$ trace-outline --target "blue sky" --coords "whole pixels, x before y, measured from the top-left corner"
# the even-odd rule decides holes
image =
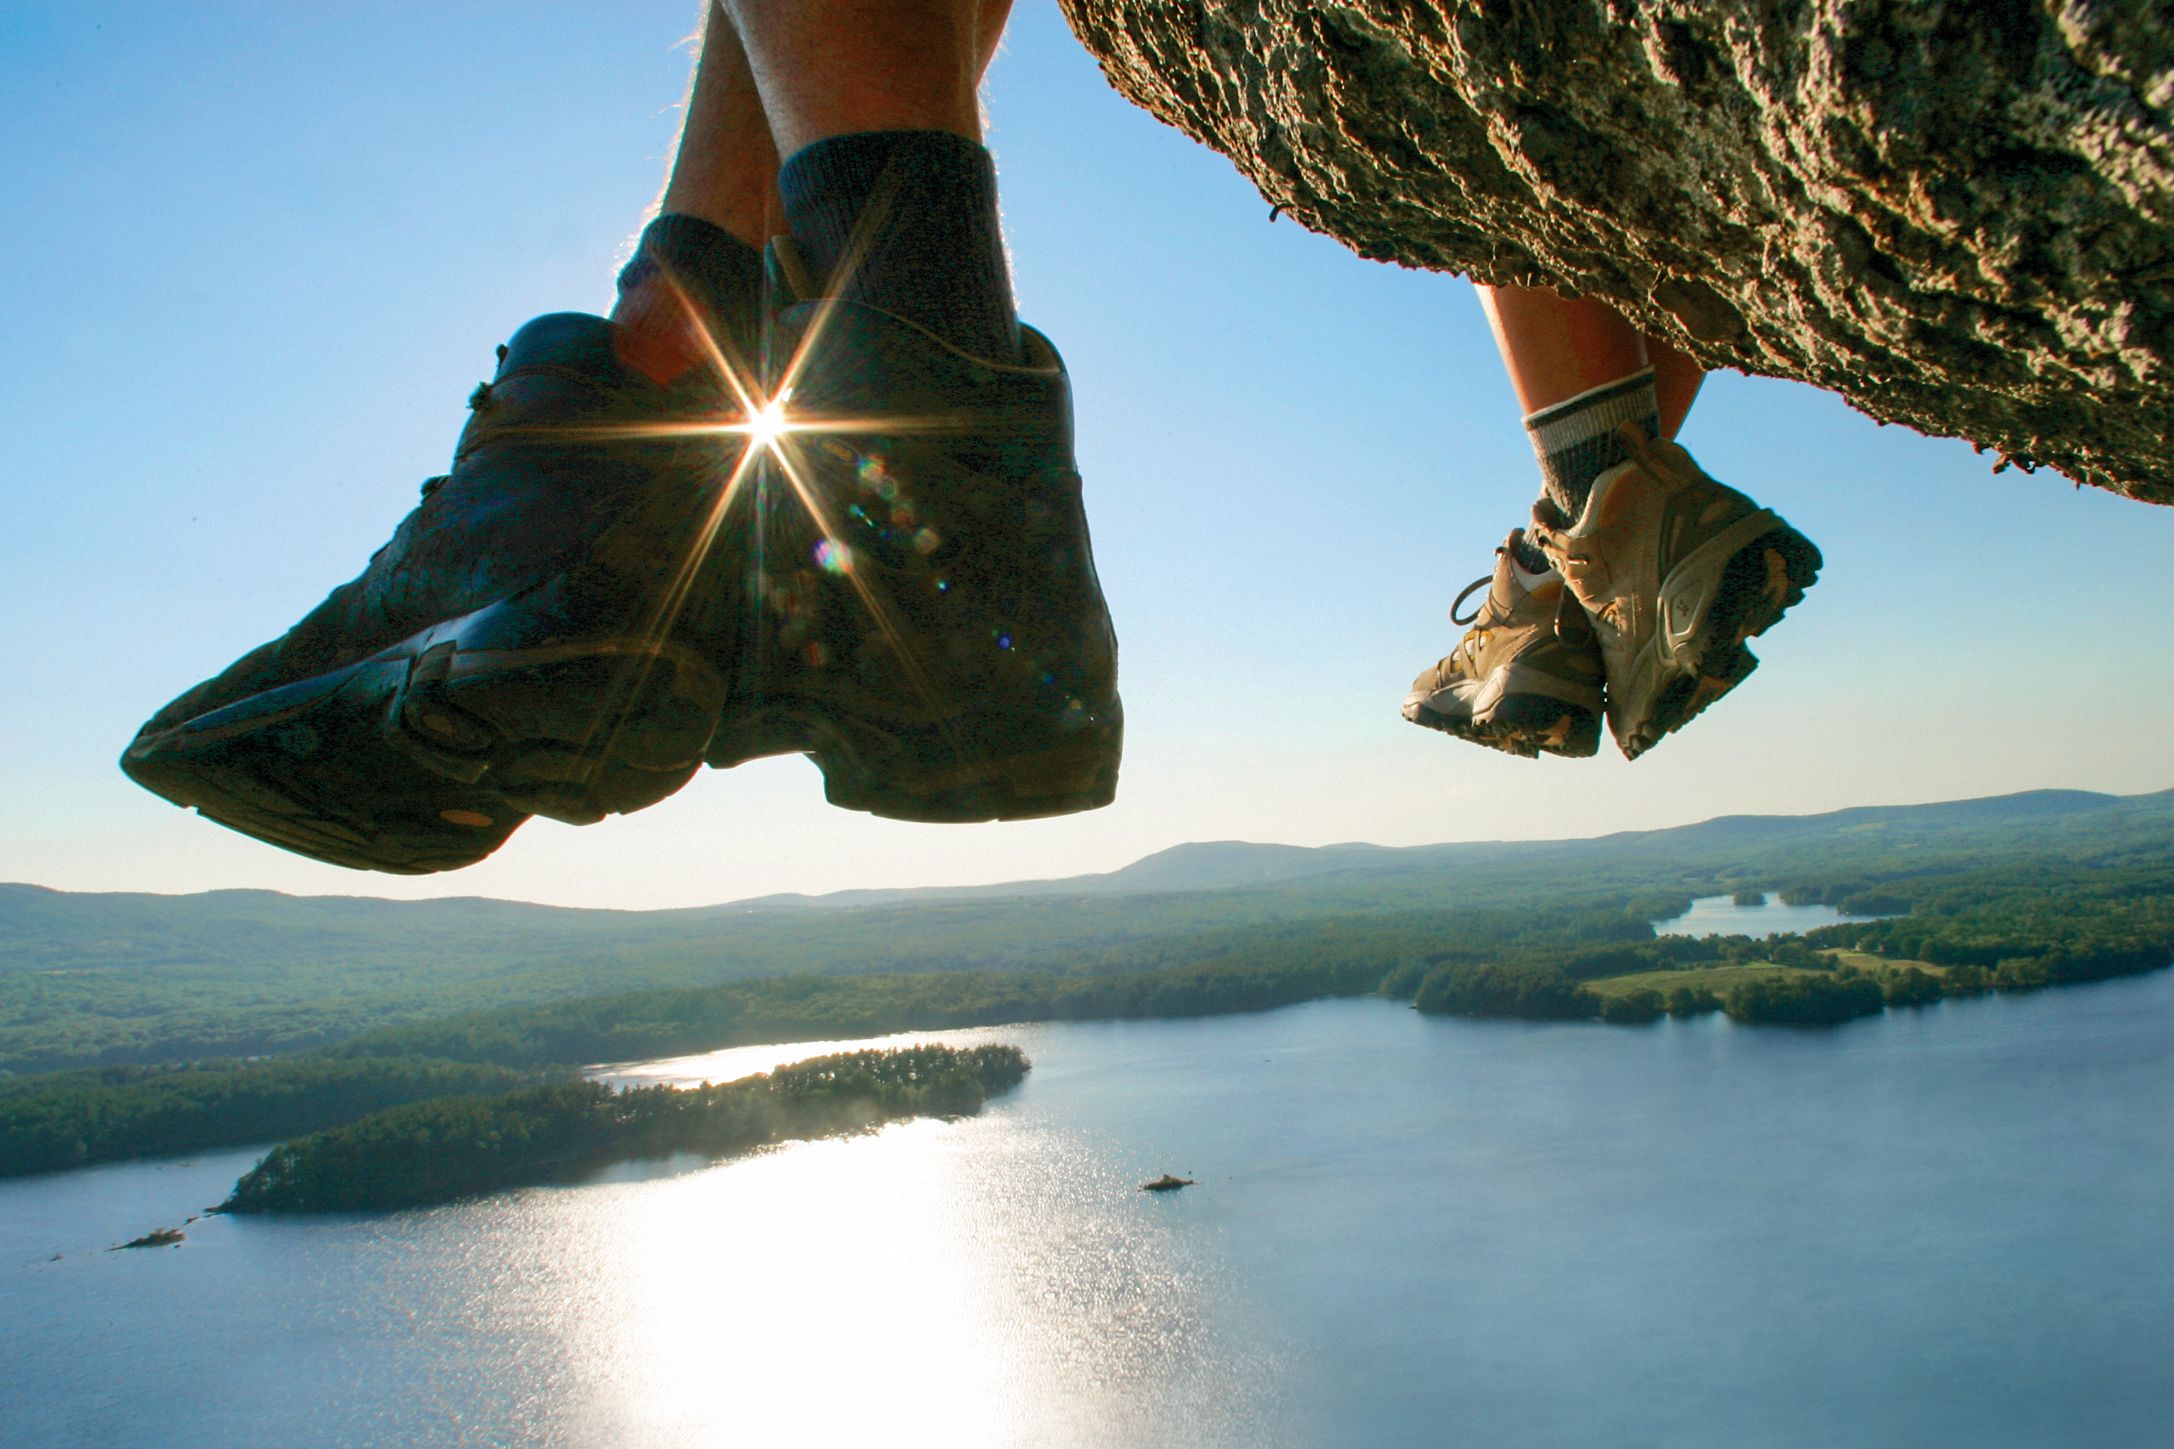
[[[70,888],[491,895],[623,907],[700,903],[768,892],[1005,879],[1107,869],[1185,839],[1424,841],[1594,834],[1742,812],[1795,812],[2063,785],[2127,792],[2174,786],[2174,512],[1989,467],[1965,445],[1879,426],[1810,388],[1725,374],[1712,379],[1683,436],[1708,469],[1783,511],[1827,553],[1823,582],[1758,649],[1766,666],[1723,705],[1640,761],[1520,762],[1411,727],[1396,712],[1407,681],[1455,640],[1445,607],[1527,506],[1534,467],[1479,312],[1464,282],[1372,263],[1282,220],[1226,162],[1117,98],[1045,0],[1023,0],[986,93],[1023,315],[1052,335],[1072,367],[1097,554],[1121,633],[1130,743],[1119,804],[1083,818],[1005,826],[913,827],[827,809],[813,768],[794,759],[710,773],[652,812],[581,830],[536,821],[484,866],[420,881],[357,874],[292,858],[193,818],[128,784],[113,759],[151,709],[288,624],[363,563],[447,460],[467,393],[511,330],[540,311],[601,308],[668,161],[696,6],[670,3],[294,7],[13,4],[0,19],[0,177],[9,286],[0,302],[0,624],[14,657],[0,739],[0,877]]]

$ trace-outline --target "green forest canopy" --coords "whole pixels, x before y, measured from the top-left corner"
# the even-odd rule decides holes
[[[2030,989],[2160,968],[2174,956],[2174,860],[2162,821],[2146,829],[2102,821],[2087,840],[2070,829],[2042,832],[2035,848],[1946,850],[1912,841],[1888,865],[1868,866],[1861,852],[1840,868],[1773,875],[1785,898],[1898,913],[1774,940],[1656,936],[1648,920],[1687,901],[1659,890],[1485,906],[1392,907],[1204,926],[1012,970],[815,972],[499,1006],[363,1031],[328,1047],[259,1059],[83,1069],[0,1082],[0,1175],[240,1143],[333,1125],[397,1103],[569,1078],[575,1065],[748,1045],[1035,1020],[1185,1015],[1265,1008],[1324,996],[1381,993],[1438,1013],[1639,1021],[1722,1009],[1743,1022],[1820,1026],[1966,991]]]
[[[780,976],[994,972],[1080,978],[1311,958],[1320,942],[1360,942],[1397,959],[1524,937],[1534,944],[1631,938],[1696,895],[1776,888],[1851,908],[1937,913],[1956,907],[1939,885],[2047,870],[2102,888],[2144,890],[2174,856],[2174,792],[2128,799],[2067,791],[1992,800],[1854,810],[1813,817],[1748,817],[1588,841],[1315,851],[1237,845],[1184,847],[1108,877],[986,890],[879,893],[868,904],[759,903],[670,912],[572,911],[491,901],[384,902],[222,892],[200,897],[74,896],[26,887],[0,887],[0,1073],[295,1052],[331,1045],[381,1027],[469,1011]]]

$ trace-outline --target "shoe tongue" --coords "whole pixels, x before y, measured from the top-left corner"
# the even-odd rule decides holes
[[[1506,549],[1498,555],[1497,566],[1488,592],[1486,607],[1475,622],[1483,627],[1498,626],[1509,619],[1518,601],[1530,588],[1524,577],[1525,571]]]
[[[1553,569],[1534,570],[1527,567],[1511,553],[1505,556],[1514,585],[1521,592],[1529,593],[1537,588],[1551,576]]]
[[[1550,578],[1552,570],[1533,571],[1518,558],[1520,537],[1514,533],[1497,552],[1497,563],[1487,598],[1487,605],[1478,622],[1484,625],[1496,625],[1507,621],[1521,600]]]

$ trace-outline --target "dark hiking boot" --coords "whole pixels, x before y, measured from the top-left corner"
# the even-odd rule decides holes
[[[581,824],[649,805],[678,789],[700,765],[724,697],[713,643],[719,604],[697,575],[744,439],[701,426],[738,421],[741,411],[714,374],[660,389],[615,357],[613,325],[597,317],[559,313],[530,322],[501,351],[496,379],[477,388],[450,475],[425,483],[423,500],[358,578],[340,587],[290,631],[160,710],[128,748],[121,765],[139,784],[229,826],[301,854],[351,867],[417,874],[459,867],[485,857],[532,813]],[[627,430],[679,423],[662,437]]]
[[[1822,562],[1818,549],[1777,515],[1705,474],[1680,445],[1648,438],[1642,428],[1630,424],[1620,431],[1632,458],[1598,477],[1579,517],[1573,521],[1546,498],[1535,506],[1531,535],[1591,618],[1606,666],[1608,723],[1624,755],[1634,759],[1751,675],[1758,662],[1744,644],[1773,626],[1815,581]]]
[[[1498,550],[1494,575],[1474,581],[1451,607],[1452,622],[1471,626],[1454,651],[1416,678],[1402,708],[1405,719],[1529,759],[1543,752],[1583,758],[1597,753],[1603,706],[1603,665],[1591,626],[1555,571],[1533,573],[1516,562],[1523,534],[1514,530]],[[1457,618],[1457,608],[1482,586],[1489,590],[1485,601],[1473,617]]]
[[[763,756],[804,751],[821,767],[830,803],[903,820],[958,822],[1043,817],[1096,808],[1113,799],[1122,740],[1115,637],[1094,569],[1073,454],[1068,376],[1048,340],[1023,327],[1024,365],[1000,365],[964,354],[913,323],[868,306],[833,299],[787,307],[778,324],[786,346],[800,348],[784,382],[793,430],[762,458],[756,516],[744,542],[751,612],[720,664],[730,697],[707,759],[721,769]]]

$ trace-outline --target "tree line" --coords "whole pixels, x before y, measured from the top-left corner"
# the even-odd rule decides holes
[[[1884,901],[1908,913],[1780,938],[1656,936],[1649,922],[1690,899],[1650,888],[1561,901],[1243,921],[1177,938],[1083,945],[1069,969],[872,972],[833,962],[822,971],[505,1006],[368,1031],[311,1052],[267,1059],[66,1072],[0,1082],[0,1176],[271,1140],[334,1126],[399,1103],[566,1079],[578,1064],[651,1058],[733,1046],[1035,1021],[1200,1015],[1272,1008],[1326,996],[1381,994],[1435,1013],[1625,1022],[1723,1010],[1739,1021],[1812,1025],[1977,990],[2026,990],[2156,969],[2174,959],[2174,862],[2140,844],[2097,862],[1997,861],[1974,869],[1901,851],[1892,870],[1797,874],[1781,886],[1785,900]],[[1656,970],[1691,974],[1660,989],[1595,991],[1589,983]],[[1703,979],[1707,969],[1760,963],[1793,968],[1755,980]],[[1833,948],[1860,950],[1893,964],[1865,974],[1834,962]],[[1700,894],[1746,889],[1740,879],[1700,876],[1683,889]]]
[[[487,1063],[360,1055],[349,1057],[305,1056],[258,1061],[226,1061],[177,1066],[94,1069],[28,1079],[0,1096],[0,1177],[73,1168],[113,1161],[274,1141],[415,1100],[458,1094],[502,1091],[535,1082],[539,1073]]]
[[[1885,920],[1844,923],[1762,941],[1743,936],[1673,937],[1565,952],[1447,952],[1420,976],[1412,996],[1419,1010],[1462,1015],[1635,1021],[1718,1010],[1748,1024],[1829,1025],[1896,1006],[1913,1006],[1982,991],[2025,991],[2155,971],[2174,963],[2174,871],[2163,866],[2102,872],[2020,869],[1896,878],[1877,885],[1883,901],[1908,907],[1910,913]],[[1598,993],[1584,984],[1607,977],[1752,964],[1793,968],[1735,982],[1718,992],[1693,979],[1665,990]],[[1873,898],[1863,879],[1793,883],[1784,895],[1795,903]],[[1855,950],[1898,963],[1874,975],[1835,961],[1835,948]],[[1936,975],[1913,962],[1942,968]]]
[[[905,1117],[967,1115],[1022,1080],[1030,1065],[1018,1048],[1000,1045],[958,1049],[930,1045],[820,1057],[740,1081],[685,1090],[662,1086],[618,1091],[591,1081],[556,1082],[492,1096],[446,1097],[398,1107],[279,1146],[240,1180],[220,1211],[305,1213],[413,1207],[563,1178],[615,1161],[698,1153],[713,1157],[739,1154],[770,1143],[852,1133]]]
[[[1052,977],[985,972],[776,978],[701,988],[637,992],[482,1012],[378,1031],[317,1052],[259,1060],[81,1070],[15,1080],[0,1091],[0,1177],[277,1140],[355,1120],[385,1107],[437,1097],[499,1091],[570,1076],[582,1064],[662,1057],[728,1047],[1034,1021],[1189,1016],[1265,1009],[1326,996],[1371,993],[1383,975],[1371,940],[1360,939],[1322,950],[1315,958],[1165,969],[1128,976]]]

